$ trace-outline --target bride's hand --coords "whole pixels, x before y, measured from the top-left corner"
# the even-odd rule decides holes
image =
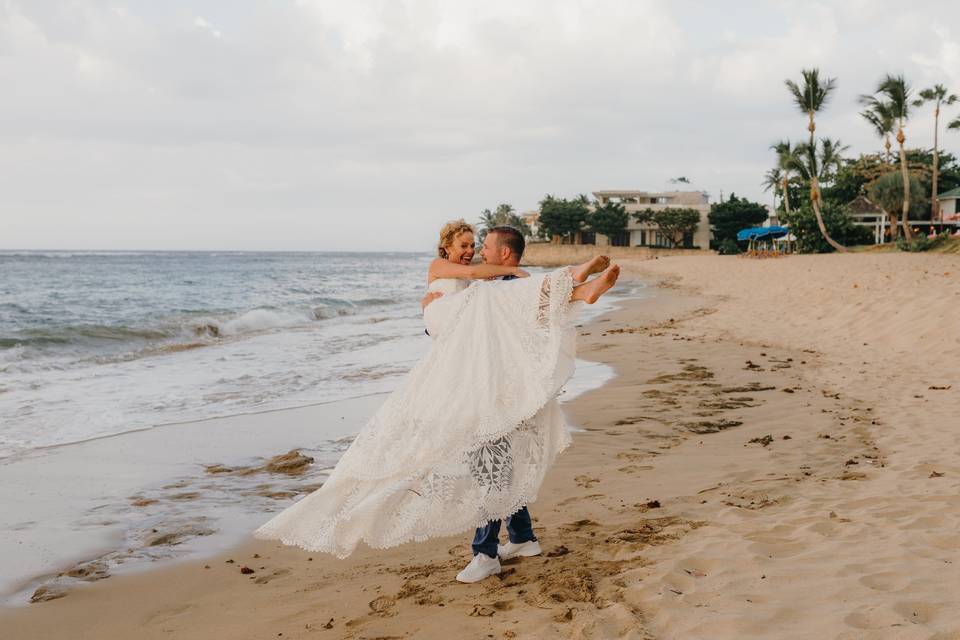
[[[423,310],[432,302],[438,298],[443,296],[443,293],[438,291],[434,291],[432,292],[428,292],[421,301],[421,306]]]
[[[530,277],[530,273],[522,269],[518,268],[515,273],[514,275],[519,278],[525,278]]]

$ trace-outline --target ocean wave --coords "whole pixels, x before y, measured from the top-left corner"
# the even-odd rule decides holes
[[[356,303],[330,300],[327,304],[310,307],[288,308],[257,308],[234,313],[226,312],[207,314],[200,310],[179,310],[175,315],[159,319],[156,324],[143,326],[90,324],[42,327],[19,330],[0,336],[0,371],[10,371],[11,366],[24,372],[46,369],[69,369],[85,363],[108,364],[196,349],[216,344],[224,340],[235,340],[262,333],[307,327],[319,322],[356,314],[361,310]]]
[[[69,344],[88,341],[121,342],[137,340],[157,340],[172,337],[174,334],[168,330],[150,327],[135,327],[108,325],[68,325],[56,327],[24,329],[5,337],[0,337],[0,348],[29,347]]]
[[[281,310],[259,309],[254,309],[219,324],[219,335],[226,336],[233,336],[273,329],[287,328],[307,324],[316,318],[314,314]]]

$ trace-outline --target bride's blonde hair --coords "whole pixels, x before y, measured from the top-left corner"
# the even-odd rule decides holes
[[[468,231],[475,234],[475,230],[473,226],[467,223],[462,219],[447,222],[443,227],[440,232],[438,247],[438,256],[445,259],[448,258],[447,248],[453,243],[456,237],[463,232]]]

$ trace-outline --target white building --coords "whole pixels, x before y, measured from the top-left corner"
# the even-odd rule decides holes
[[[630,190],[604,190],[592,192],[598,203],[602,205],[612,202],[621,203],[630,215],[626,231],[616,237],[609,239],[609,243],[618,246],[643,246],[666,247],[672,246],[670,240],[664,236],[653,222],[638,222],[632,214],[646,210],[660,211],[671,208],[694,209],[700,213],[700,222],[694,232],[684,239],[680,246],[695,247],[709,249],[711,231],[708,216],[710,209],[709,199],[706,193],[698,191],[653,192]],[[598,236],[598,244],[602,243],[603,236]]]
[[[958,220],[957,214],[960,213],[960,207],[958,207],[958,200],[960,200],[960,188],[956,188],[938,195],[938,199],[940,204],[940,209],[943,220]]]
[[[539,222],[540,214],[539,210],[530,210],[520,213],[520,217],[528,227],[530,230],[531,236],[527,239],[533,239],[538,237],[539,229]]]

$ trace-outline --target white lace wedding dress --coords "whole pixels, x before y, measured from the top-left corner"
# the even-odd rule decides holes
[[[570,269],[564,268],[542,275],[509,281],[472,282],[460,280],[435,280],[429,289],[446,293],[427,307],[424,318],[433,341],[430,351],[417,363],[357,436],[323,486],[286,509],[256,530],[254,536],[346,558],[361,541],[374,548],[388,548],[409,541],[462,533],[494,519],[503,519],[535,499],[546,471],[570,440],[555,396],[574,371],[575,335],[570,297],[573,285]]]

